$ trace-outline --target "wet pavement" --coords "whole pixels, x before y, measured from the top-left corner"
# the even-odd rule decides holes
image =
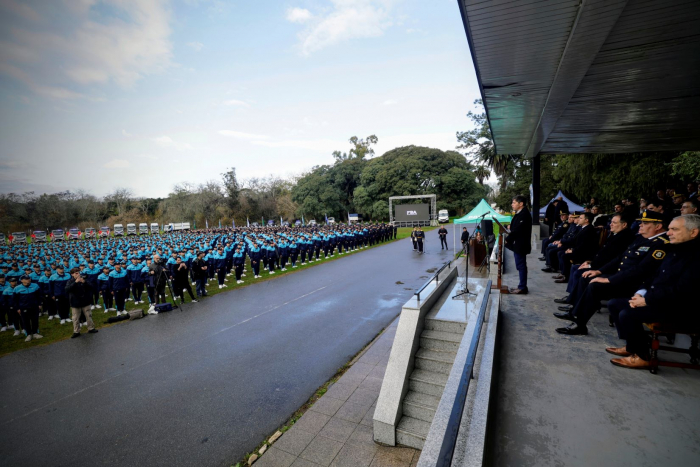
[[[427,232],[426,255],[415,255],[408,239],[358,253],[290,275],[215,296],[198,304],[186,304],[184,309],[102,329],[101,333],[13,353],[0,359],[0,385],[3,395],[0,411],[0,457],[4,466],[45,465],[232,465],[285,422],[319,388],[398,315],[402,304],[432,275],[429,271],[447,261],[453,252],[440,251],[437,230]]]

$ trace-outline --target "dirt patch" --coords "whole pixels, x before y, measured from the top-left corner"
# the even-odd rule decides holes
[[[396,281],[397,286],[398,285],[400,285],[405,284],[401,281]]]
[[[437,268],[432,268],[427,270],[426,271],[426,272],[431,273],[435,273],[437,270]]]

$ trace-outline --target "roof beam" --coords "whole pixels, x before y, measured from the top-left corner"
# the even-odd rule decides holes
[[[577,15],[558,65],[556,75],[548,93],[546,101],[529,141],[525,155],[530,158],[538,154],[570,101],[627,4],[629,0],[581,0]]]

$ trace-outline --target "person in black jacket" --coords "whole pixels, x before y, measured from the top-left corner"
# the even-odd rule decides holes
[[[516,268],[519,274],[519,283],[517,288],[511,288],[510,292],[514,294],[528,294],[527,279],[527,256],[531,251],[532,217],[528,209],[525,204],[527,199],[522,195],[518,195],[513,198],[511,206],[516,213],[511,222],[510,231],[506,239],[505,246],[514,252]]]
[[[592,224],[594,216],[592,213],[584,213],[578,220],[581,227],[579,234],[575,237],[573,246],[564,252],[563,259],[560,263],[560,276],[555,278],[555,283],[568,283],[572,264],[578,265],[593,259],[599,247],[600,234],[598,230],[594,228]]]
[[[569,304],[574,304],[573,298],[573,294],[583,273],[590,270],[597,270],[622,255],[627,248],[634,240],[635,235],[629,227],[629,221],[623,218],[622,214],[614,214],[610,223],[610,235],[608,236],[604,245],[591,261],[586,261],[580,265],[572,265],[570,280],[567,289],[568,295],[560,299],[556,299],[554,303]]]
[[[80,316],[84,315],[87,323],[88,333],[97,333],[91,314],[91,309],[93,293],[93,287],[83,276],[79,268],[73,268],[70,272],[71,276],[65,287],[72,313],[73,333],[72,338],[80,337]]]
[[[165,294],[165,288],[167,284],[168,277],[167,277],[165,268],[163,267],[160,255],[156,254],[153,256],[153,260],[149,268],[149,282],[155,289],[155,296],[156,300],[155,304],[166,303]]]
[[[612,364],[626,368],[641,369],[649,367],[650,353],[650,344],[649,337],[644,329],[643,323],[666,323],[697,326],[700,322],[697,312],[697,303],[694,291],[700,281],[700,215],[685,215],[676,218],[670,223],[668,234],[670,245],[662,252],[656,255],[664,257],[647,287],[637,290],[631,298],[623,299],[618,321],[618,327],[621,338],[626,339],[626,346],[621,348],[607,347],[606,351],[619,357],[611,359]],[[614,308],[621,303],[616,299],[611,302]]]
[[[185,298],[184,292],[187,291],[191,298],[192,302],[197,303],[197,301],[190,286],[188,269],[186,263],[182,261],[182,259],[179,255],[176,259],[176,264],[173,270],[174,277],[173,284],[175,298],[179,297],[184,304]]]
[[[462,245],[462,249],[466,251],[467,249],[468,251],[468,243],[470,235],[467,229],[467,227],[463,227],[463,229],[460,240]]]
[[[441,226],[441,227],[438,231],[441,243],[441,249],[448,249],[447,244],[446,237],[448,232],[447,231],[444,226]]]
[[[196,260],[192,264],[194,279],[195,279],[196,289],[197,296],[202,297],[207,295],[206,290],[207,278],[208,274],[206,261],[205,263],[204,258],[205,253],[202,251],[198,252]]]

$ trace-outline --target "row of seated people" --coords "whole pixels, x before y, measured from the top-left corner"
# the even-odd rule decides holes
[[[543,260],[548,262],[544,272],[560,272],[553,277],[556,283],[567,283],[567,296],[554,300],[559,306],[559,312],[553,314],[558,318],[572,322],[568,326],[555,329],[558,333],[568,335],[587,335],[587,322],[601,308],[601,300],[609,300],[610,325],[616,327],[620,338],[627,341],[626,346],[605,349],[618,357],[611,360],[614,365],[632,368],[650,368],[650,340],[642,324],[655,322],[684,323],[691,326],[700,326],[700,316],[694,303],[692,286],[700,283],[700,216],[697,212],[680,215],[670,220],[662,213],[647,209],[637,219],[630,219],[620,212],[612,215],[609,224],[610,231],[602,245],[598,244],[601,237],[593,223],[593,213],[571,214],[561,213],[561,222],[550,238],[543,240]],[[631,228],[635,223],[638,227],[637,233]]]

